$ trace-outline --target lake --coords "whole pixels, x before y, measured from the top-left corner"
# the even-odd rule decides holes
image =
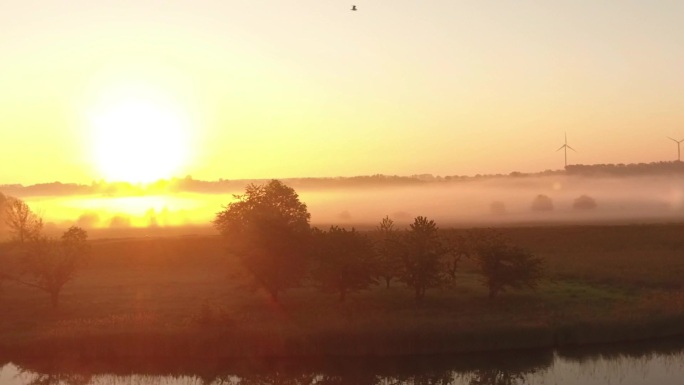
[[[632,385],[639,384],[684,385],[684,341],[643,344],[633,344],[574,350],[524,352],[452,356],[356,359],[302,360],[249,360],[220,363],[200,363],[166,364],[146,362],[122,363],[103,363],[99,361],[91,366],[83,363],[64,362],[61,358],[48,362],[29,362],[25,364],[5,363],[0,370],[0,385],[41,384],[168,384],[370,384],[445,384],[472,385],[557,384],[574,385],[609,384]]]

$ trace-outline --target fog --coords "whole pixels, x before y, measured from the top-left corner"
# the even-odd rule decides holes
[[[310,196],[310,206],[313,222],[369,224],[378,222],[385,214],[399,222],[407,222],[419,215],[427,216],[439,223],[458,226],[511,224],[536,222],[547,223],[611,221],[671,221],[684,218],[684,179],[671,177],[593,178],[565,176],[547,177],[507,177],[476,181],[464,181],[448,183],[434,183],[417,186],[374,189],[353,189],[319,192]],[[552,203],[552,210],[533,210],[533,203],[539,195],[547,196]],[[594,209],[574,202],[582,196],[588,197],[596,203]],[[302,192],[305,201],[309,194]]]
[[[442,226],[488,226],[536,223],[567,223],[608,221],[621,222],[635,222],[673,221],[684,219],[684,178],[672,176],[599,178],[574,176],[509,176],[457,181],[428,182],[409,186],[388,184],[377,187],[353,186],[321,188],[296,187],[301,200],[308,205],[313,225],[324,226],[335,224],[342,226],[371,227],[387,215],[401,225],[405,225],[420,215],[434,219]],[[233,200],[232,194],[240,191],[220,193],[176,193],[128,196],[108,196],[100,195],[23,197],[33,209],[40,213],[51,226],[58,227],[75,224],[88,228],[165,228],[183,226],[209,226],[216,213]],[[533,210],[533,204],[539,195],[549,197],[552,208],[547,210]],[[596,205],[575,207],[575,201],[582,196]]]

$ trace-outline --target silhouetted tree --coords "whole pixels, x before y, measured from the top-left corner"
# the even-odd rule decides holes
[[[87,232],[79,227],[73,226],[66,230],[58,241],[41,235],[33,238],[27,244],[27,251],[24,258],[24,272],[28,279],[17,278],[12,280],[42,290],[50,294],[51,298],[51,303],[54,308],[58,307],[60,293],[65,284],[74,279],[79,268],[83,266],[89,249],[87,242]]]
[[[552,211],[554,207],[553,202],[550,197],[545,195],[541,194],[536,196],[532,203],[531,208],[534,211]]]
[[[378,276],[384,280],[387,288],[389,288],[392,279],[400,275],[402,265],[401,252],[401,245],[398,233],[394,227],[394,221],[386,216],[376,228],[374,234],[376,250],[378,255]]]
[[[491,300],[508,288],[519,289],[525,287],[535,289],[542,275],[543,260],[520,248],[507,243],[499,234],[489,233],[479,237],[476,242],[476,261],[483,277],[483,281],[488,289]]]
[[[440,236],[435,222],[419,215],[414,221],[404,235],[402,243],[402,269],[399,279],[410,287],[414,289],[416,302],[421,302],[425,295],[426,289],[440,286],[444,281],[444,275],[443,256],[447,254],[449,250]]]
[[[446,256],[445,264],[446,270],[451,281],[455,281],[457,268],[460,261],[465,257],[470,257],[471,253],[471,248],[470,243],[467,238],[461,235],[453,234],[447,239],[447,248],[448,252]]]
[[[43,223],[42,218],[35,214],[23,200],[12,197],[7,197],[5,204],[4,215],[4,221],[13,237],[18,243],[23,244],[27,241],[39,235],[43,227]]]
[[[274,301],[278,300],[279,293],[289,288],[299,286],[305,273],[306,254],[308,249],[311,232],[309,223],[310,215],[305,204],[301,202],[295,190],[275,179],[264,185],[249,184],[242,195],[234,195],[235,201],[225,206],[223,211],[218,213],[213,223],[226,239],[229,251],[238,256],[245,267],[262,287],[269,293]]]
[[[361,234],[354,229],[350,231],[333,225],[327,232],[319,231],[315,232],[314,251],[315,265],[311,274],[322,290],[338,292],[340,302],[344,301],[348,293],[365,289],[376,282],[375,278],[377,265],[372,243],[365,234]]]
[[[591,197],[586,195],[583,195],[574,200],[573,205],[573,209],[580,210],[591,210],[596,208],[597,204],[595,200]]]

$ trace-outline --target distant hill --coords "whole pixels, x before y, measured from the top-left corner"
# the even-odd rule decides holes
[[[470,181],[499,178],[521,178],[559,175],[597,177],[617,177],[671,175],[684,175],[684,162],[673,161],[663,162],[625,164],[568,165],[564,170],[547,170],[535,173],[512,172],[508,174],[478,174],[474,176],[435,176],[431,174],[424,174],[408,176],[386,175],[380,174],[365,176],[318,178],[287,178],[281,179],[294,188],[310,190],[338,188],[369,188],[418,185]],[[161,193],[190,192],[212,194],[241,192],[248,183],[262,183],[266,179],[251,179],[207,181],[197,180],[188,176],[184,178],[173,178],[154,182],[150,184],[134,184],[126,182],[94,182],[89,185],[55,182],[30,185],[12,184],[0,185],[0,191],[7,195],[22,197],[31,196],[63,196],[84,195],[125,196]]]

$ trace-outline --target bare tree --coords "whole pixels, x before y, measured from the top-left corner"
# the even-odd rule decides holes
[[[31,239],[26,245],[27,251],[23,259],[24,271],[23,277],[13,277],[9,280],[44,291],[50,294],[52,307],[57,309],[59,302],[59,296],[64,286],[75,278],[77,272],[85,262],[89,249],[87,242],[87,231],[73,225],[62,235],[61,239],[57,240],[40,235]]]
[[[7,197],[4,207],[4,221],[13,235],[14,240],[22,244],[33,238],[38,237],[43,227],[43,222],[42,218],[33,212],[28,205],[22,199],[11,197]]]

